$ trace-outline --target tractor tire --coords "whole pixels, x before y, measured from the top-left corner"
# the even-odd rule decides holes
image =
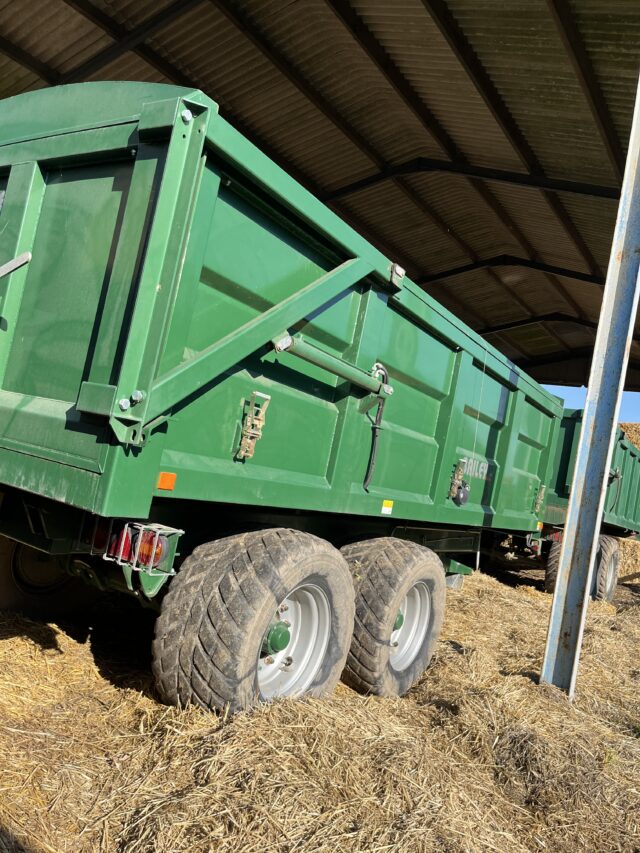
[[[617,586],[620,555],[619,543],[616,538],[602,534],[599,538],[599,545],[594,582],[592,592],[592,599],[612,602]]]
[[[234,713],[275,698],[304,695],[318,696],[331,692],[339,680],[349,648],[354,621],[354,592],[348,566],[338,550],[313,535],[289,529],[273,529],[244,533],[201,545],[185,560],[162,601],[153,643],[153,672],[161,700],[181,707],[195,705],[212,710],[227,710]]]
[[[602,600],[611,602],[614,596],[617,584],[620,554],[618,540],[612,536],[600,535],[591,592],[591,599],[596,600]],[[545,569],[545,592],[554,593],[558,573],[561,543],[553,542],[550,548]]]
[[[346,545],[341,551],[351,569],[356,590],[356,615],[353,638],[342,680],[358,692],[386,696],[403,696],[428,667],[434,652],[443,622],[446,599],[445,572],[441,561],[432,550],[407,541],[386,537]]]
[[[552,542],[547,556],[547,560],[545,566],[545,571],[544,586],[545,592],[552,594],[555,590],[556,582],[558,573],[560,552],[561,548],[561,542]]]
[[[0,537],[0,610],[14,611],[41,618],[62,618],[92,603],[95,596],[94,591],[80,580],[67,573],[60,559],[4,537]]]

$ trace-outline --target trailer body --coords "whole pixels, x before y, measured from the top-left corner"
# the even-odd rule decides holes
[[[622,429],[618,428],[611,469],[609,475],[603,515],[603,529],[615,535],[627,535],[640,533],[640,450],[631,442]],[[552,469],[553,473],[545,503],[543,523],[554,526],[564,526],[567,507],[574,470],[582,420],[582,410],[566,409],[560,422],[558,439],[556,443]]]
[[[68,605],[74,574],[100,588],[127,591],[158,610],[152,658],[158,694],[168,702],[237,710],[274,697],[328,692],[342,675],[355,690],[383,695],[403,695],[429,665],[443,622],[446,584],[457,587],[482,550],[514,565],[551,560],[558,547],[576,423],[564,417],[560,402],[424,292],[406,274],[222,119],[215,103],[199,92],[158,84],[92,83],[29,92],[0,104],[0,606],[35,607],[52,598]],[[638,454],[625,445],[609,520],[633,527],[638,510]],[[617,569],[615,549],[605,542],[597,592],[612,595]]]
[[[536,531],[561,416],[559,402],[419,288],[398,268],[219,117],[216,105],[201,93],[153,84],[98,83],[59,87],[21,95],[0,103],[0,263],[29,254],[32,259],[2,279],[2,328],[0,332],[0,481],[7,486],[103,517],[148,519],[172,502],[280,508],[464,528]],[[379,431],[374,418],[383,403]]]

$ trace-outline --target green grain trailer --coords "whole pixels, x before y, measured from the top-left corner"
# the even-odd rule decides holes
[[[1,589],[5,606],[34,606],[43,600],[70,601],[73,591],[60,572],[76,574],[101,589],[123,589],[158,608],[153,665],[160,694],[166,701],[237,709],[264,698],[330,691],[342,673],[356,689],[383,694],[403,693],[429,663],[443,618],[446,577],[470,571],[475,552],[510,535],[528,543],[539,529],[562,411],[559,402],[410,281],[404,273],[220,118],[215,104],[200,92],[153,84],[95,83],[31,92],[0,103],[0,481],[3,493],[0,529],[8,544]]]
[[[612,600],[617,582],[619,555],[618,538],[637,535],[640,530],[640,451],[619,427],[607,488],[602,526],[593,583],[592,596],[599,599]],[[582,419],[582,410],[568,410],[564,412],[560,425],[559,437],[555,445],[553,467],[542,517],[544,524],[543,538],[549,543],[545,550],[545,584],[547,591],[552,592],[555,587],[562,535],[574,469]]]

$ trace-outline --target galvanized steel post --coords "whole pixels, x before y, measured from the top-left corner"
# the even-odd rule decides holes
[[[640,89],[639,83],[622,190],[596,339],[574,475],[567,512],[565,530],[541,676],[541,681],[560,687],[573,697],[596,554],[598,537],[603,511],[607,479],[612,457],[618,416],[638,303],[640,255]]]

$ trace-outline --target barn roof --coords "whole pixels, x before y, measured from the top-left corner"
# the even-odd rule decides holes
[[[201,89],[217,101],[224,116],[421,283],[431,294],[542,382],[586,384],[615,218],[637,81],[640,34],[640,10],[629,0],[341,0],[31,0],[0,0],[0,98],[58,83],[105,79],[171,82]],[[626,387],[640,389],[640,328],[637,324]]]

